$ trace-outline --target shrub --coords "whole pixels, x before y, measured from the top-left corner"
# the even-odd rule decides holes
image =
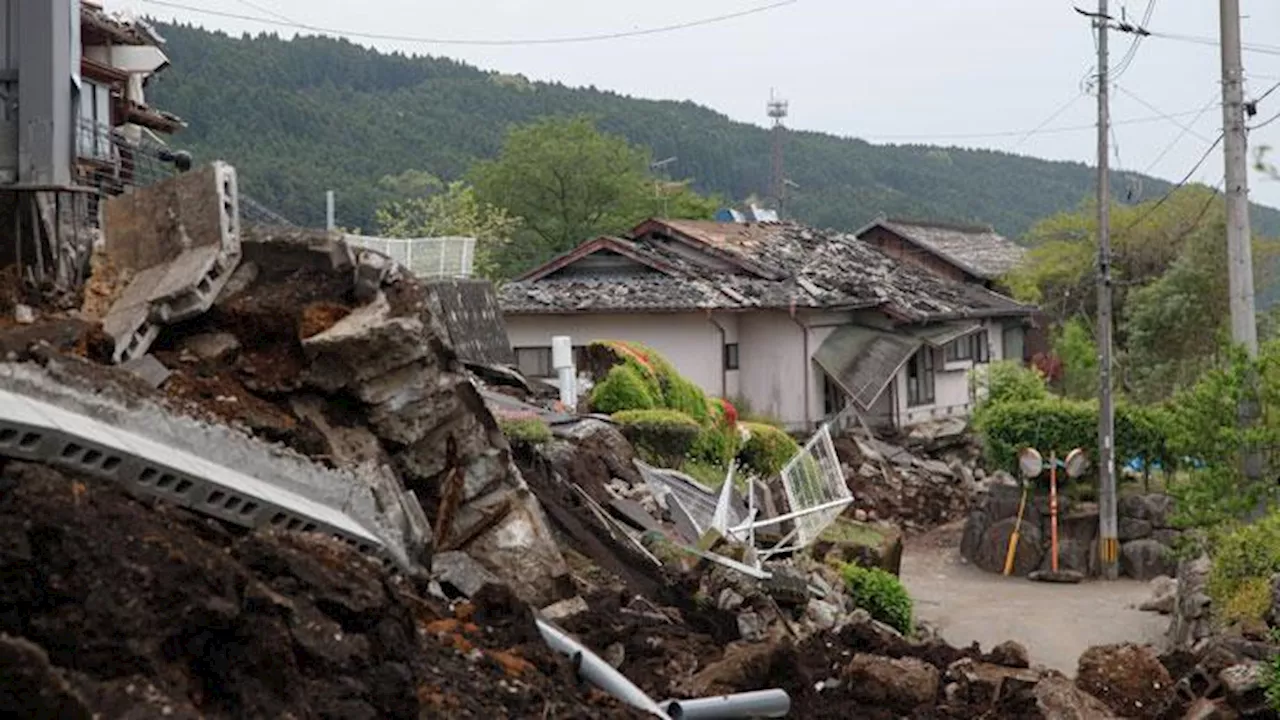
[[[872,617],[893,627],[905,635],[912,631],[913,602],[897,576],[878,568],[866,568],[851,564],[843,566],[842,575],[855,605],[869,612]]]
[[[637,448],[647,460],[669,467],[680,467],[702,429],[698,423],[687,415],[675,411],[662,409],[632,410],[615,413],[612,418],[620,427],[623,433]]]
[[[990,364],[986,371],[985,385],[987,390],[983,405],[996,405],[1013,402],[1025,402],[1048,399],[1050,397],[1044,376],[1033,368],[1025,367],[1019,363],[1011,361],[1003,361]]]
[[[611,414],[631,410],[646,410],[655,408],[657,404],[649,386],[644,380],[635,367],[624,363],[611,368],[604,379],[592,390],[590,401],[592,408],[599,412]]]
[[[548,442],[552,439],[552,433],[546,422],[539,418],[531,417],[529,418],[499,418],[498,423],[500,428],[509,441],[536,445]]]
[[[702,429],[690,450],[690,458],[705,463],[727,468],[728,463],[737,455],[740,442],[737,428],[713,426]]]
[[[1280,513],[1272,513],[1254,524],[1242,526],[1218,538],[1214,545],[1208,590],[1216,612],[1225,620],[1261,619],[1270,605],[1269,582],[1272,575],[1280,571]]]
[[[778,475],[787,462],[800,451],[800,447],[791,436],[782,430],[772,426],[755,423],[742,423],[750,434],[738,454],[738,458],[744,465],[761,477],[768,478]]]

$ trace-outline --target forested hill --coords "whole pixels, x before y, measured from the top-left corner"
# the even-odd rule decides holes
[[[738,200],[767,191],[770,164],[768,130],[729,119],[696,103],[641,100],[605,91],[529,82],[521,77],[490,73],[452,60],[379,53],[345,41],[311,37],[287,41],[271,35],[237,38],[188,26],[160,25],[173,65],[153,81],[150,99],[190,123],[173,141],[203,160],[223,158],[239,167],[245,191],[296,222],[323,223],[325,189],[338,191],[338,219],[343,226],[370,228],[378,178],[410,169],[425,170],[447,179],[460,177],[475,159],[494,155],[507,128],[547,115],[588,114],[597,117],[601,127],[652,149],[655,157],[679,156],[677,177],[692,178],[697,189]],[[997,152],[921,146],[884,146],[813,132],[791,132],[787,146],[788,175],[801,187],[789,207],[798,218],[815,225],[852,229],[879,214],[989,223],[1014,238],[1043,216],[1075,207],[1092,192],[1093,174],[1084,164],[1045,161]],[[1280,236],[1280,212],[1261,209],[1254,217],[1263,231]],[[1139,186],[1146,198],[1166,191],[1168,183],[1147,178],[1140,183],[1116,182],[1118,189]]]

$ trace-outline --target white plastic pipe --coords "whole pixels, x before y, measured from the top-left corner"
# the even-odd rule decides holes
[[[555,651],[575,659],[578,666],[578,673],[585,679],[616,698],[632,706],[651,713],[665,720],[671,720],[669,715],[652,699],[623,675],[589,649],[555,626],[540,618],[535,618],[536,625],[545,642]]]
[[[576,370],[573,363],[572,340],[570,336],[552,336],[552,366],[557,372],[559,382],[560,398],[563,405],[572,412],[576,409],[578,400],[576,383],[577,379]]]
[[[743,718],[783,718],[790,712],[790,698],[784,690],[773,689],[738,694],[687,700],[669,700],[662,705],[672,720],[733,720]]]

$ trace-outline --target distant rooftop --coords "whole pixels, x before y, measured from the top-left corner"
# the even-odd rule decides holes
[[[923,249],[948,261],[976,277],[985,280],[996,280],[1015,268],[1025,256],[1025,249],[997,233],[989,226],[959,224],[896,218],[880,218],[859,232],[859,238],[876,226],[882,227]]]

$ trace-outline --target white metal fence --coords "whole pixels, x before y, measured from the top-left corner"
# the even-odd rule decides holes
[[[419,277],[472,277],[476,238],[466,237],[452,237],[405,239],[371,237],[347,234],[344,239],[350,244],[383,253]]]
[[[830,425],[824,425],[809,441],[798,455],[791,459],[781,472],[784,487],[792,514],[796,514],[794,520],[797,544],[804,548],[815,542],[824,530],[837,519],[853,499],[845,479],[830,433]]]

